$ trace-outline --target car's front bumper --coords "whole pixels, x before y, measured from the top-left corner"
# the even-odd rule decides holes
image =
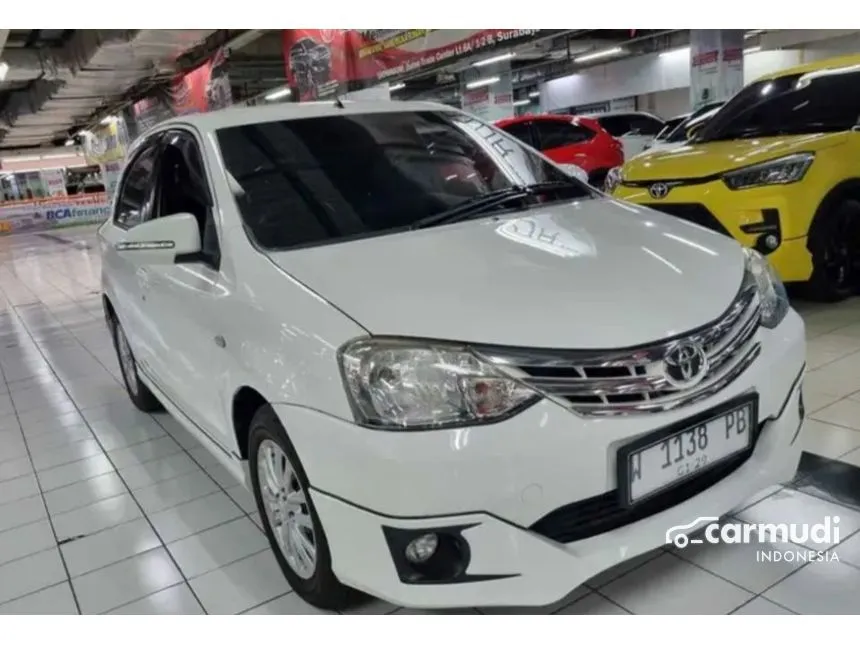
[[[809,228],[818,205],[814,191],[804,190],[804,183],[781,186],[772,186],[732,192],[720,179],[701,184],[697,183],[673,187],[664,199],[653,199],[645,186],[619,185],[612,193],[613,197],[657,210],[729,235],[745,246],[756,249],[765,254],[784,282],[806,282],[812,274],[812,258],[807,246]],[[774,233],[768,225],[771,221],[776,223],[775,236],[778,242],[777,248],[769,248],[764,243],[765,237]]]
[[[292,406],[276,406],[309,476],[313,500],[329,541],[334,571],[344,583],[401,605],[428,607],[491,605],[541,605],[553,602],[604,569],[664,544],[667,529],[707,516],[723,516],[762,489],[791,479],[799,462],[800,392],[805,351],[803,323],[793,310],[775,331],[761,330],[762,354],[742,376],[712,399],[667,413],[603,419],[581,419],[559,405],[545,401],[505,422],[489,426],[435,432],[393,433],[371,431],[314,411]],[[553,541],[528,529],[547,514],[573,502],[610,493],[616,489],[615,461],[619,446],[751,391],[758,392],[761,432],[751,456],[729,475],[693,497],[647,517],[568,544]],[[443,529],[457,526],[470,554],[466,571],[454,584],[413,584],[400,577],[385,531],[392,529]]]

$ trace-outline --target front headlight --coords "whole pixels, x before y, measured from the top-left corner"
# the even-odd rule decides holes
[[[604,192],[611,194],[618,185],[622,182],[623,178],[622,167],[617,165],[609,170],[605,179],[603,188]]]
[[[761,324],[768,329],[774,329],[783,320],[789,309],[789,301],[784,285],[766,258],[753,249],[744,249],[746,257],[746,279],[754,283],[758,289],[761,305]]]
[[[465,347],[429,341],[371,338],[350,342],[339,351],[342,374],[357,423],[374,428],[400,430],[437,429],[497,421],[523,409],[540,398],[538,394],[479,359]]]
[[[814,159],[814,153],[798,153],[763,163],[750,166],[725,173],[722,178],[727,187],[733,190],[738,190],[763,186],[789,184],[799,181],[803,178]]]

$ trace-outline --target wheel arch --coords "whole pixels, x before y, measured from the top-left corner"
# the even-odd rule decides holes
[[[262,407],[270,403],[257,389],[247,385],[243,385],[237,389],[233,397],[231,408],[231,419],[237,448],[242,459],[248,460],[248,440],[250,432],[251,422],[256,412]]]
[[[813,216],[807,235],[807,249],[812,250],[812,244],[819,233],[821,223],[834,207],[846,199],[855,199],[860,202],[860,178],[853,178],[842,181],[832,188],[825,196],[820,203]]]

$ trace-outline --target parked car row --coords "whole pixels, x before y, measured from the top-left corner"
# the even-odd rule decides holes
[[[801,455],[805,332],[765,254],[679,217],[616,199],[567,174],[560,164],[579,163],[578,150],[594,151],[593,174],[620,163],[623,148],[605,117],[528,117],[494,127],[456,109],[422,102],[339,102],[282,104],[181,116],[159,124],[133,144],[110,219],[99,229],[104,309],[128,395],[139,409],[152,413],[164,407],[254,494],[268,540],[284,575],[298,595],[320,608],[343,609],[362,591],[409,607],[548,605],[602,571],[695,530],[694,517],[725,515],[762,490],[793,478]],[[654,168],[632,158],[613,190],[633,200],[687,203],[705,181],[731,213],[729,194],[750,195],[744,208],[801,208],[781,201],[778,192],[804,176],[833,178],[811,159],[853,149],[846,131],[800,142],[791,101],[775,105],[779,126],[766,126],[750,94],[728,104],[696,137],[714,148],[709,166],[678,150],[653,153]],[[837,104],[825,109],[805,87],[797,90],[835,119],[845,111]],[[668,188],[662,177],[689,178]],[[763,135],[775,136],[767,146],[754,142]],[[790,91],[774,80],[777,97]]]
[[[696,128],[690,141],[678,147],[650,150],[610,172],[605,187],[613,196],[661,211],[735,239],[765,256],[784,281],[799,284],[808,297],[825,301],[838,301],[856,293],[860,287],[860,172],[855,161],[860,143],[857,125],[860,114],[860,56],[852,55],[798,66],[775,73],[751,83]]]

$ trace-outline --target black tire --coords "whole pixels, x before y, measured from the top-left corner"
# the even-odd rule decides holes
[[[360,593],[342,584],[336,577],[332,569],[330,551],[321,522],[311,499],[308,479],[297,454],[283,426],[272,408],[266,404],[256,412],[252,420],[249,435],[249,466],[253,490],[262,523],[271,548],[286,579],[295,592],[308,603],[321,609],[336,611],[350,607],[362,597]],[[316,555],[315,569],[309,578],[300,577],[289,564],[283,553],[272,528],[264,503],[259,479],[258,460],[259,446],[267,439],[277,444],[284,452],[306,496],[306,504],[313,526]]]
[[[608,168],[600,168],[592,171],[589,175],[589,184],[593,187],[603,191],[606,178],[608,174],[609,170]]]
[[[141,411],[149,413],[163,410],[163,406],[146,385],[139,379],[137,365],[121,325],[114,314],[108,314],[107,320],[127,394],[136,407]],[[132,366],[126,366],[123,361],[122,353],[120,347],[123,342],[127,345]]]
[[[860,286],[860,201],[845,198],[828,211],[817,216],[810,233],[808,246],[812,256],[813,268],[812,276],[802,289],[802,295],[808,299],[820,302],[839,302],[857,293]]]

